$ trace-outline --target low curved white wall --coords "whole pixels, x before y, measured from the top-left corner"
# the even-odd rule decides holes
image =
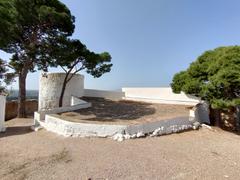
[[[74,137],[110,137],[118,133],[123,133],[127,126],[123,125],[114,125],[100,124],[82,123],[78,123],[66,121],[62,119],[57,115],[46,115],[46,118],[44,123],[42,123],[43,127],[47,129],[48,130],[67,137],[71,136]]]
[[[49,73],[45,76],[40,75],[39,92],[39,110],[44,110],[59,107],[59,100],[61,92],[64,79],[66,75],[65,73]],[[72,96],[81,97],[84,95],[84,76],[80,75],[81,74],[77,74],[69,81],[65,90],[63,101],[63,106],[70,106],[71,104],[71,98]]]
[[[6,97],[1,95],[0,95],[0,132],[4,132],[5,130],[4,121],[5,123],[5,113],[6,101]]]

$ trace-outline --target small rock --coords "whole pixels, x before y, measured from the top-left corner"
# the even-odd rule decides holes
[[[178,127],[178,132],[180,132],[184,130],[184,127],[180,127],[182,126]]]
[[[125,139],[123,137],[119,137],[117,140],[119,142],[121,142]]]
[[[137,138],[137,134],[133,134],[132,136],[131,134],[131,139],[133,139]]]
[[[201,128],[206,128],[210,130],[213,130],[211,126],[204,124],[200,125],[203,127]]]
[[[128,134],[125,134],[124,137],[126,139],[130,139],[132,137]]]
[[[154,131],[152,134],[153,136],[157,136],[159,133],[161,129],[159,128],[155,130]]]
[[[119,134],[115,134],[113,137],[113,140],[117,140],[124,137],[122,136],[124,135],[117,133]]]
[[[201,124],[200,123],[196,121],[196,122],[193,123],[193,129],[195,130],[199,129],[199,128]]]
[[[35,127],[37,126],[31,126],[30,129],[34,131],[38,131],[42,129],[44,128],[41,126],[39,126]]]
[[[146,135],[142,132],[138,132],[136,136],[138,137],[136,138],[144,137]]]
[[[173,127],[172,130],[173,133],[177,133],[178,131],[179,130],[175,127]]]

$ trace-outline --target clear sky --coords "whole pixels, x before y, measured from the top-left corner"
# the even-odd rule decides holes
[[[122,87],[152,87],[169,86],[172,78],[175,73],[187,68],[189,64],[205,51],[219,46],[236,45],[240,44],[240,0],[129,0],[62,0],[70,9],[72,13],[76,18],[76,29],[73,37],[81,40],[91,50],[98,52],[107,51],[111,54],[113,66],[112,71],[98,79],[94,79],[89,75],[85,75],[85,88],[108,89],[119,89]],[[39,73],[35,73],[28,76],[27,85],[27,89],[38,89],[38,79]],[[7,59],[6,54],[0,53],[0,57]],[[13,87],[17,87],[16,83]]]

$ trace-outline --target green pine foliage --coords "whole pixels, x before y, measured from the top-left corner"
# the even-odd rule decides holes
[[[0,94],[6,94],[7,92],[7,85],[8,85],[12,82],[14,78],[14,74],[13,73],[9,73],[8,70],[6,62],[1,59],[0,60]]]
[[[103,74],[111,70],[111,56],[107,53],[95,53],[89,50],[78,40],[71,40],[69,37],[73,34],[75,27],[75,17],[71,15],[70,11],[63,3],[58,0],[0,0],[0,50],[12,54],[9,65],[14,69],[15,73],[18,77],[19,81],[19,99],[18,117],[24,117],[25,115],[26,84],[26,80],[28,73],[38,70],[48,71],[48,67],[54,67],[61,66],[65,71],[67,75],[66,78],[71,72],[76,73],[83,70],[95,77],[99,77]],[[72,77],[71,75],[66,81],[66,84]]]
[[[182,91],[188,94],[194,95],[201,98],[201,99],[206,100],[211,104],[213,108],[225,108],[234,107],[240,104],[240,46],[230,46],[226,47],[220,47],[213,50],[207,51],[197,58],[195,62],[191,63],[189,68],[185,71],[176,74],[173,79],[171,86],[175,93],[179,93]]]
[[[51,48],[56,39],[61,36],[66,37],[71,36],[74,31],[75,26],[74,23],[75,19],[71,14],[70,10],[62,3],[58,0],[0,0],[0,50],[12,54],[9,65],[14,69],[15,73],[18,77],[19,82],[18,117],[25,117],[26,115],[25,111],[26,89],[26,79],[29,72],[33,72],[39,70],[47,71],[52,62],[50,55]]]
[[[50,47],[53,41],[60,36],[70,36],[74,31],[75,26],[74,25],[75,18],[71,14],[68,8],[64,4],[57,0],[0,0],[0,49],[8,53],[14,54],[13,55],[10,63],[15,70],[17,74],[25,74],[29,72],[33,72],[35,68],[43,70],[47,70],[48,65],[50,60],[48,52],[46,49]]]
[[[68,83],[73,77],[75,74],[79,72],[84,70],[89,74],[96,78],[100,77],[104,74],[108,72],[110,72],[112,66],[111,62],[111,58],[110,54],[106,52],[100,53],[96,53],[89,50],[87,48],[84,44],[82,44],[80,40],[71,39],[63,37],[61,37],[54,43],[56,43],[53,47],[51,51],[51,60],[52,58],[51,66],[55,66],[55,67],[59,66],[63,69],[66,74],[63,84],[59,101],[59,107],[61,107],[65,90]]]
[[[108,52],[96,53],[87,49],[86,45],[84,45],[80,40],[65,38],[66,37],[61,37],[56,41],[55,42],[56,44],[52,46],[51,51],[51,60],[52,58],[51,66],[55,66],[55,67],[59,66],[66,72],[73,73],[85,70],[88,73],[97,78],[102,76],[105,73],[110,72],[112,66],[111,61],[111,57],[109,53]]]

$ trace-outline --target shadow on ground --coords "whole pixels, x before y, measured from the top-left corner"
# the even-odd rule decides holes
[[[6,132],[0,133],[0,138],[11,136],[21,135],[26,134],[33,132],[30,128],[32,126],[16,126],[12,127],[8,127],[6,128]]]
[[[91,116],[86,120],[98,121],[102,119],[105,121],[125,120],[132,120],[140,118],[147,115],[151,115],[155,113],[156,109],[150,105],[153,105],[149,103],[140,102],[128,101],[114,101],[102,98],[83,97],[85,98],[82,99],[86,101],[92,103],[92,107],[75,111],[77,113],[84,116]],[[68,113],[68,116],[74,116],[74,112],[72,115]]]

